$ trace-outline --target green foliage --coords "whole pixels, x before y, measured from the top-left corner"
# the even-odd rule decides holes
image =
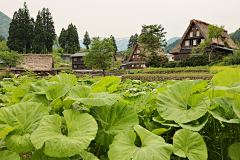
[[[182,130],[178,130],[174,135],[173,138],[174,154],[178,155],[180,157],[186,158],[186,157],[190,160],[207,160],[208,157],[206,144],[200,134],[187,129],[180,129]]]
[[[88,50],[89,48],[89,44],[90,46],[91,41],[90,37],[87,31],[86,32],[84,36],[83,43],[86,47]]]
[[[13,51],[9,51],[8,47],[7,46],[5,41],[1,41],[3,42],[0,42],[0,58],[2,61],[3,68],[4,67],[10,67],[18,65],[22,63],[23,59],[23,57],[22,56],[17,53],[19,52]],[[5,76],[7,76],[6,74]]]
[[[192,50],[193,55],[195,53],[204,53],[206,52],[206,48],[209,47],[210,47],[210,52],[208,53],[209,57],[209,62],[211,62],[211,56],[213,52],[216,52],[216,48],[217,48],[220,41],[223,41],[225,43],[228,41],[226,40],[225,39],[221,37],[221,35],[224,30],[224,26],[220,26],[220,27],[216,25],[217,26],[213,25],[209,25],[208,28],[207,36],[207,40],[205,40],[198,45],[197,47],[193,47]],[[216,40],[217,42],[217,44],[213,43],[213,40]]]
[[[64,49],[64,52],[73,54],[79,51],[80,51],[79,37],[78,34],[76,26],[71,23],[70,25],[69,23],[68,29],[65,30],[63,27],[62,30],[60,34],[59,41],[60,46]]]
[[[5,41],[6,41],[5,36],[4,38],[1,34],[0,37],[0,42]]]
[[[34,31],[34,38],[33,42],[34,46],[33,49],[34,47],[34,52],[38,54],[42,54],[41,53],[44,49],[44,43],[45,39],[43,38],[45,38],[43,32],[44,32],[43,27],[43,22],[40,11],[39,11],[36,19]]]
[[[119,51],[115,54],[122,57],[123,58],[128,59],[131,54],[133,50],[133,48],[131,48],[121,51]]]
[[[110,38],[113,43],[114,51],[114,53],[116,53],[118,49],[116,44],[116,40],[115,40],[114,36],[111,35]]]
[[[113,66],[115,68],[120,69],[120,68],[122,64],[122,62],[120,61],[114,61]]]
[[[34,28],[34,19],[32,18],[30,18],[30,14],[26,4],[26,2],[24,2],[24,6],[23,8],[19,8],[18,12],[15,12],[13,16],[12,22],[10,24],[8,41],[7,44],[10,50],[18,51],[20,53],[28,53],[32,50],[31,45],[33,40]]]
[[[163,55],[150,55],[147,57],[147,61],[146,66],[157,67],[161,67],[165,65],[166,62],[167,64],[168,60],[167,56]]]
[[[135,46],[138,42],[138,34],[136,33],[135,35],[131,35],[128,43],[127,50],[135,47]]]
[[[89,50],[90,52],[83,57],[84,59],[84,64],[89,68],[102,69],[105,77],[105,70],[111,66],[112,62],[112,52],[114,52],[114,49],[112,40],[109,38],[105,38],[101,41],[99,37],[94,37],[91,41],[90,50]]]
[[[229,34],[231,38],[236,44],[239,43],[240,43],[240,28],[233,33]]]
[[[224,59],[224,65],[236,65],[240,64],[240,50],[238,49],[239,50],[235,50],[234,49],[233,54],[229,54],[228,56],[224,57],[223,61]]]
[[[112,76],[99,79],[91,79],[83,78],[77,80],[74,75],[60,74],[49,80],[27,79],[9,79],[0,82],[0,159],[29,159],[29,154],[33,160],[43,160],[96,159],[157,159],[176,160],[180,159],[199,160],[209,159],[214,160],[225,159],[223,160],[239,159],[239,152],[240,94],[240,74],[238,69],[228,69],[215,75],[211,81],[203,80],[190,80],[176,81],[172,80],[164,82],[157,81],[144,83],[139,80],[127,80],[122,83],[120,78]]]
[[[165,47],[166,45],[166,39],[164,38],[166,33],[165,31],[164,33],[164,28],[160,25],[143,25],[142,28],[142,34],[139,36],[138,41],[140,43],[146,44],[148,46],[144,47],[144,52],[151,52],[153,55],[155,52],[155,51],[162,47]]]

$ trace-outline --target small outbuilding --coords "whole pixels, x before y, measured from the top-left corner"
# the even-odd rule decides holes
[[[70,57],[74,54],[62,54],[61,57],[62,60],[68,62],[72,62],[72,57]]]
[[[21,73],[26,71],[26,69],[29,69],[34,72],[41,75],[42,76],[47,76],[48,74],[55,75],[61,70],[59,70],[54,68],[54,64],[53,55],[47,54],[22,54],[23,58],[23,64],[18,66],[15,67],[17,68],[11,68],[11,70],[15,73]]]

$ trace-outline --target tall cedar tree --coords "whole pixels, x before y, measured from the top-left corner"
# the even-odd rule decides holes
[[[134,36],[132,34],[131,36],[128,43],[127,49],[133,48],[134,38]]]
[[[113,43],[113,47],[115,48],[114,52],[116,55],[116,53],[118,49],[116,44],[116,40],[115,40],[114,36],[111,35],[110,38],[111,39]]]
[[[42,19],[43,28],[44,42],[44,52],[48,51],[47,52],[47,54],[50,52],[52,52],[52,47],[54,43],[54,41],[56,37],[54,23],[52,19],[51,13],[50,13],[48,8],[43,8],[42,13],[41,11]]]
[[[138,34],[136,33],[133,37],[133,47],[135,47],[135,46],[138,42]]]
[[[144,47],[145,52],[151,52],[152,55],[154,55],[156,54],[155,51],[162,47],[165,47],[166,45],[166,41],[165,36],[166,32],[164,32],[164,28],[160,25],[156,25],[156,24],[154,25],[143,25],[142,28],[142,32],[140,36],[139,37],[138,42],[141,43],[146,44],[146,47]]]
[[[62,29],[59,37],[59,41],[60,47],[64,49],[65,50],[67,43],[67,29],[66,31],[63,27]]]
[[[78,34],[76,26],[71,23],[68,27],[67,32],[67,39],[66,43],[67,45],[66,49],[67,53],[69,53],[73,54],[79,51],[80,51],[79,37]]]
[[[89,46],[91,42],[90,37],[87,31],[86,32],[84,36],[83,43],[86,47],[86,49],[89,49]]]
[[[7,44],[10,50],[18,51],[20,53],[29,53],[31,49],[31,45],[33,40],[34,24],[34,22],[33,18],[30,18],[30,14],[25,1],[24,6],[24,8],[18,10],[18,12],[15,12],[13,16],[12,22],[10,24],[8,41]]]
[[[43,28],[42,19],[40,11],[39,11],[36,19],[34,33],[34,37],[33,44],[34,52],[38,54],[42,54],[41,53],[44,49],[44,39]]]
[[[1,35],[0,36],[0,42],[5,41],[7,41],[4,39],[6,38]]]
[[[112,53],[114,50],[113,43],[111,39],[109,38],[105,38],[101,41],[99,37],[94,37],[91,41],[89,53],[84,56],[84,62],[85,66],[89,68],[102,69],[103,71],[104,77],[105,75],[105,70],[111,66],[112,62]]]

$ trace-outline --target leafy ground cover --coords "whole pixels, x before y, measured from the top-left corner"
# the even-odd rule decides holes
[[[0,159],[13,160],[27,159],[36,160],[42,159],[53,160],[109,160],[128,160],[132,159],[143,160],[177,160],[181,159],[198,160],[235,160],[240,158],[240,132],[239,128],[240,120],[240,70],[231,68],[217,74],[211,80],[191,80],[187,79],[180,81],[171,80],[164,82],[142,82],[138,80],[127,80],[122,83],[120,78],[114,76],[95,79],[85,78],[78,79],[73,75],[66,73],[41,79],[27,76],[15,79],[5,79],[0,82]]]

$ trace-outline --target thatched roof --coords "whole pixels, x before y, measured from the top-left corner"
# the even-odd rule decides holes
[[[209,23],[204,22],[199,20],[194,20],[196,19],[192,20],[191,20],[189,25],[187,29],[182,37],[178,43],[176,47],[171,50],[170,53],[179,53],[181,50],[181,48],[183,41],[187,35],[192,26],[192,24],[195,24],[196,26],[203,36],[206,41],[207,39],[207,35]],[[222,34],[222,38],[223,37],[228,41],[227,44],[228,44],[230,48],[236,48],[236,45],[230,37],[227,32],[227,30],[223,30]],[[217,39],[213,39],[212,43],[220,45],[223,45],[224,47],[224,43],[221,40],[217,41]]]
[[[148,46],[145,44],[137,43],[134,48],[132,52],[127,61],[127,64],[129,62],[132,56],[136,51],[137,49],[141,49],[140,50],[141,55],[143,52],[146,57],[152,53],[150,52],[144,53],[144,46]],[[156,51],[154,51],[158,54],[156,55],[165,55],[163,51],[162,52],[162,48],[160,48]]]
[[[24,58],[24,64],[17,67],[20,68],[24,68],[31,69],[33,71],[51,71],[54,66],[53,57],[53,55],[45,54],[22,54],[22,55]]]

